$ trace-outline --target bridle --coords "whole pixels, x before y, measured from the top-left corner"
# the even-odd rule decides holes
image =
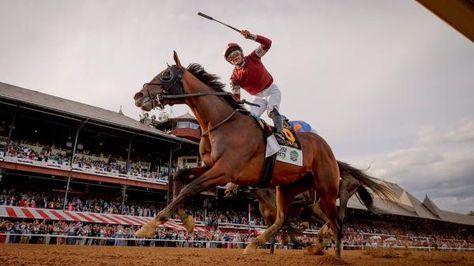
[[[174,65],[172,66],[168,66],[168,68],[159,73],[152,81],[143,85],[143,88],[148,85],[162,86],[162,92],[158,95],[151,95],[148,89],[146,90],[148,98],[152,100],[152,109],[156,107],[163,109],[165,104],[166,100],[182,99],[186,98],[204,96],[209,95],[228,96],[233,94],[226,92],[205,92],[189,93],[185,93],[183,84],[182,79],[185,72],[185,68]],[[159,104],[154,105],[156,100]]]
[[[197,97],[209,95],[226,96],[232,95],[232,93],[226,92],[207,92],[185,93],[183,84],[182,79],[185,72],[185,68],[174,65],[168,67],[157,75],[152,81],[143,85],[143,88],[148,85],[162,86],[162,92],[158,95],[151,95],[148,89],[146,90],[147,94],[146,96],[152,101],[152,109],[156,107],[163,109],[166,101],[167,100],[181,99],[193,97]],[[239,110],[233,110],[233,112],[224,119],[218,123],[201,134],[202,136],[206,136],[212,131],[216,129],[231,119]],[[156,105],[155,102],[159,102]]]

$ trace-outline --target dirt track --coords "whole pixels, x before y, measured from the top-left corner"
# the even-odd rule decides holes
[[[252,265],[386,265],[414,265],[418,266],[425,265],[474,265],[474,252],[461,253],[453,252],[428,252],[400,251],[390,252],[384,256],[396,256],[396,258],[384,258],[382,252],[375,251],[369,255],[362,251],[345,251],[342,260],[337,260],[331,252],[323,256],[304,255],[302,250],[277,250],[275,255],[270,255],[267,250],[260,250],[254,255],[241,255],[242,250],[234,249],[203,249],[181,248],[119,247],[32,245],[0,245],[0,265],[80,265],[84,266],[93,265],[105,266],[110,265],[166,265],[170,266],[179,265],[237,265],[241,266]]]

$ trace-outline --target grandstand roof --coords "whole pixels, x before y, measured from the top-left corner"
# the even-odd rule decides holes
[[[423,202],[421,202],[397,184],[384,181],[380,181],[383,182],[391,188],[397,198],[393,201],[385,201],[375,195],[374,196],[374,206],[387,214],[406,216],[449,222],[458,224],[473,225],[474,227],[474,216],[456,213],[448,211],[442,210],[426,196]],[[367,210],[367,208],[358,201],[356,197],[353,196],[348,203],[348,208]]]
[[[179,120],[183,119],[181,120],[196,120],[196,119],[193,115],[188,112],[187,113],[182,115],[171,118],[172,119]]]
[[[5,99],[16,102],[20,102],[25,104],[34,106],[64,115],[65,114],[76,118],[85,119],[107,125],[112,125],[118,127],[141,132],[148,134],[148,135],[161,137],[179,142],[186,142],[196,144],[198,144],[189,140],[166,134],[166,133],[151,126],[145,125],[134,119],[120,113],[78,102],[43,93],[0,82],[0,100]]]

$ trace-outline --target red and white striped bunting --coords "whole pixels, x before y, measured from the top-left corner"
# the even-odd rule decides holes
[[[54,209],[45,209],[10,206],[1,205],[0,208],[0,217],[16,218],[63,221],[70,221],[92,223],[109,224],[132,225],[136,225],[141,226],[151,220],[151,217],[147,217],[124,215],[97,213],[84,212],[66,211]],[[173,220],[170,220],[161,226],[175,230],[182,231],[186,230],[184,227]],[[207,230],[202,227],[195,227],[195,231],[203,232]]]

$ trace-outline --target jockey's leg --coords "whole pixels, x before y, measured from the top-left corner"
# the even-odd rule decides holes
[[[255,106],[251,105],[251,114],[257,117],[260,117],[264,112],[267,108],[267,104],[265,98],[255,95],[253,98],[252,103],[253,103],[259,106]]]
[[[268,115],[272,120],[274,124],[276,132],[276,137],[281,139],[285,139],[283,137],[283,121],[282,117],[279,112],[279,108],[281,100],[281,93],[277,85],[273,84],[268,88],[262,92],[266,97],[267,101],[267,109]]]
[[[281,140],[284,141],[283,132],[283,122],[282,117],[279,113],[276,107],[274,107],[274,108],[269,114],[269,116],[273,121],[275,128],[275,136]]]

